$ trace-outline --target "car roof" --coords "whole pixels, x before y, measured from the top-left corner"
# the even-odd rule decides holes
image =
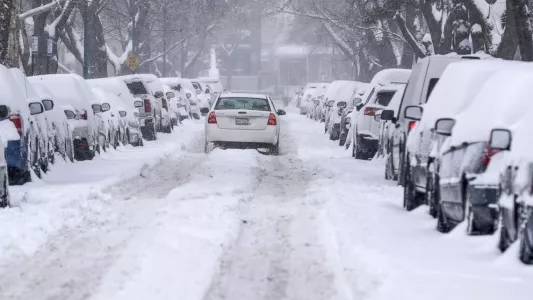
[[[256,98],[267,99],[267,95],[263,94],[247,93],[237,93],[225,92],[220,95],[220,98],[228,97],[241,98]]]

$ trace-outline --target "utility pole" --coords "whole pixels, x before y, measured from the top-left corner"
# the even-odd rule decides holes
[[[83,43],[84,52],[83,73],[83,77],[88,80],[89,74],[89,53],[88,49],[89,45],[88,41],[89,31],[89,22],[88,1],[83,1],[83,8],[85,13],[83,14],[84,32],[84,45]]]

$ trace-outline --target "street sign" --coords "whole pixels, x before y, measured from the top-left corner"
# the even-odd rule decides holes
[[[38,36],[32,36],[31,51],[33,54],[37,54],[38,52],[38,43],[39,39]]]
[[[133,53],[129,53],[127,58],[125,62],[124,63],[130,70],[134,72],[137,68],[141,62],[139,56]]]
[[[47,56],[53,56],[53,45],[54,41],[51,39],[47,39]]]

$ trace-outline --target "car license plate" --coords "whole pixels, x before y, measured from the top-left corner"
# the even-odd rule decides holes
[[[249,124],[249,120],[246,118],[236,118],[236,125],[247,125]]]

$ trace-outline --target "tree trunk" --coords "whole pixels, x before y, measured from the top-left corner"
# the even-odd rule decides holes
[[[9,67],[19,67],[19,59],[20,47],[18,41],[18,1],[12,0],[3,0],[0,6],[0,63]]]

